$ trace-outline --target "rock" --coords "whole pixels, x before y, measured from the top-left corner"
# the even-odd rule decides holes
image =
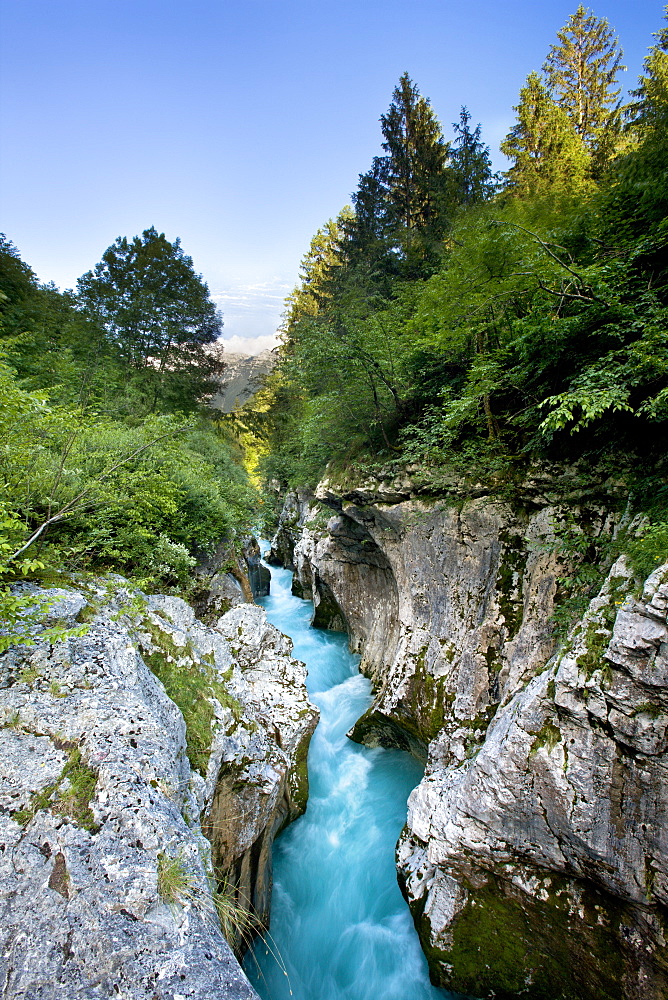
[[[668,626],[662,605],[668,594],[668,565],[653,575],[640,602],[629,593],[628,570],[620,560],[572,636],[572,642],[497,713],[478,752],[460,765],[445,766],[431,761],[423,781],[410,798],[408,824],[398,851],[401,876],[437,980],[447,988],[484,997],[513,995],[600,998],[617,996],[648,999],[668,995],[668,960],[662,914],[668,900],[667,756],[668,694]],[[471,961],[476,952],[484,961],[476,971]]]
[[[277,530],[272,540],[271,547],[265,559],[269,564],[293,569],[293,557],[295,544],[301,534],[303,526],[308,517],[310,493],[304,491],[290,492],[286,495],[280,515]]]
[[[254,598],[268,596],[270,591],[270,581],[271,577],[270,572],[261,562],[261,552],[257,539],[251,536],[245,540],[243,549],[245,561],[248,568],[248,577],[251,590]]]
[[[374,704],[349,735],[370,745],[397,746],[428,758],[424,780],[411,796],[408,823],[398,848],[398,872],[436,982],[447,989],[479,997],[567,1000],[652,1000],[668,994],[668,969],[664,933],[668,860],[667,651],[668,566],[651,575],[640,598],[625,560],[619,560],[564,647],[559,650],[551,619],[561,595],[560,578],[569,573],[553,531],[561,510],[540,499],[554,490],[547,476],[525,484],[526,503],[514,506],[483,496],[453,506],[444,501],[428,504],[415,499],[379,503],[380,489],[368,486],[336,495],[328,483],[317,491],[330,514],[326,526],[311,502],[292,512],[293,562],[302,587],[340,616],[375,688]],[[619,520],[597,502],[578,512],[592,537],[611,535]]]
[[[350,634],[352,646],[362,654],[361,670],[374,682],[376,698],[369,715],[354,728],[356,737],[373,745],[412,746],[426,755],[426,746],[448,725],[450,734],[450,752],[456,760],[464,756],[471,741],[481,739],[497,705],[546,662],[556,646],[550,623],[560,570],[559,561],[545,540],[551,537],[550,510],[519,517],[507,505],[478,499],[460,509],[439,505],[429,507],[417,501],[379,507],[350,505],[329,520],[324,531],[304,528],[294,548],[293,561],[305,592],[312,592],[315,605],[324,600],[333,619],[336,614]],[[302,517],[302,524],[315,515],[309,507]],[[405,731],[399,738],[397,725]]]
[[[49,617],[72,624],[75,617],[88,619],[88,634],[30,648],[13,647],[0,658],[0,750],[5,767],[0,778],[0,995],[17,1000],[87,1000],[122,997],[126,1000],[221,997],[236,1000],[256,998],[218,924],[214,889],[259,898],[266,907],[266,877],[236,886],[227,872],[214,866],[211,845],[202,834],[200,822],[210,825],[220,772],[224,783],[227,763],[253,753],[264,775],[264,788],[243,789],[238,802],[255,804],[245,832],[253,843],[262,838],[268,856],[271,831],[303,807],[305,792],[301,767],[317,712],[307,702],[301,665],[290,659],[288,641],[264,622],[261,608],[241,609],[240,627],[252,626],[252,640],[237,636],[235,646],[249,650],[239,662],[222,633],[198,622],[189,606],[175,597],[147,598],[116,578],[46,595],[59,598]],[[281,700],[287,689],[268,675],[269,664],[279,664],[293,685],[286,703]],[[167,695],[165,684],[181,704],[186,716]],[[247,845],[235,845],[240,866]],[[266,802],[275,799],[278,820]]]
[[[195,577],[198,585],[190,598],[199,618],[208,625],[213,625],[228,609],[242,603],[253,602],[253,591],[248,577],[249,567],[245,558],[241,555],[228,543],[221,543],[213,553],[201,556],[195,569]]]
[[[225,413],[231,413],[249,401],[262,387],[267,376],[271,373],[278,359],[277,350],[268,349],[256,355],[248,355],[225,351],[222,355],[224,362],[224,368],[219,380],[219,389],[208,405]]]

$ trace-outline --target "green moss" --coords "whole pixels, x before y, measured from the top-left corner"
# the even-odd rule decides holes
[[[621,914],[617,903],[581,886],[574,890],[564,879],[545,877],[535,896],[525,895],[500,878],[489,874],[479,885],[466,884],[468,899],[451,926],[449,947],[433,947],[428,917],[416,909],[414,916],[429,963],[432,978],[439,986],[471,996],[494,996],[500,1000],[514,1000],[518,996],[534,1000],[617,1000],[624,966],[617,937]]]
[[[562,739],[562,735],[560,729],[550,721],[546,721],[538,733],[536,734],[531,746],[530,755],[535,754],[541,747],[546,747],[549,753],[553,750]]]
[[[603,669],[603,654],[609,643],[611,630],[601,622],[596,621],[589,624],[584,639],[585,651],[578,656],[576,661],[578,668],[582,670],[588,679],[598,670]]]
[[[289,775],[289,781],[292,803],[298,814],[302,814],[306,808],[309,790],[308,771],[307,762],[311,733],[300,742],[295,753],[295,763]],[[295,817],[289,817],[289,821]]]
[[[493,674],[498,674],[502,668],[503,664],[499,654],[499,650],[493,646],[488,646],[484,654],[488,669]]]
[[[67,762],[58,778],[40,791],[33,794],[29,806],[14,813],[13,817],[21,826],[26,826],[40,810],[47,810],[65,816],[77,825],[94,833],[98,828],[95,823],[90,804],[94,794],[98,776],[98,771],[83,762],[80,749],[76,747],[71,751]]]
[[[168,695],[181,711],[186,725],[186,751],[191,767],[202,775],[206,775],[214,729],[215,713],[212,699],[216,699],[223,707],[229,708],[237,722],[241,717],[243,710],[239,702],[230,695],[215,668],[215,655],[207,652],[199,657],[190,642],[181,647],[175,644],[170,634],[159,628],[154,622],[147,620],[142,625],[149,632],[154,650],[143,652],[143,658],[152,671],[162,682]]]

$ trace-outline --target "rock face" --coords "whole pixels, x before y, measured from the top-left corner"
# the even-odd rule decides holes
[[[408,823],[398,847],[398,870],[436,983],[446,988],[478,997],[586,1000],[654,1000],[668,995],[668,965],[665,946],[668,839],[667,728],[668,724],[668,566],[652,575],[641,598],[622,559],[614,565],[598,596],[558,651],[550,620],[561,597],[560,578],[565,572],[553,537],[555,510],[539,504],[512,507],[483,497],[451,507],[391,496],[382,503],[349,493],[347,499],[323,495],[334,515],[320,528],[314,503],[290,527],[302,525],[291,556],[302,586],[320,595],[321,625],[344,623],[376,690],[375,704],[350,735],[371,745],[401,746],[428,757],[425,777],[411,797]],[[614,532],[614,519],[599,509],[584,511],[592,535]]]
[[[261,551],[258,543],[256,537],[250,537],[245,540],[244,549],[244,557],[248,570],[248,574],[249,584],[254,598],[268,596],[270,591],[270,572],[261,562]]]
[[[276,350],[266,350],[256,355],[247,355],[239,353],[223,352],[224,370],[220,380],[220,388],[209,404],[214,408],[221,410],[225,413],[230,413],[247,402],[262,386],[264,377],[271,373],[276,363],[277,355]]]
[[[4,765],[0,783],[0,995],[15,1000],[86,1000],[121,997],[130,1000],[221,997],[236,1000],[256,998],[219,926],[218,912],[243,913],[237,903],[257,900],[262,919],[268,894],[270,833],[303,807],[305,792],[302,761],[317,715],[306,699],[303,666],[289,657],[289,642],[268,624],[260,607],[242,605],[216,629],[203,626],[184,602],[172,597],[145,597],[116,578],[72,590],[48,592],[54,602],[49,616],[67,628],[86,622],[87,634],[29,648],[12,647],[0,660],[0,745]],[[219,866],[216,836],[211,847],[200,828],[216,826],[214,800],[231,766],[253,757],[257,783],[229,804],[234,811],[245,810],[244,838],[228,849],[230,869]],[[234,874],[259,842],[265,855],[262,870],[238,883]],[[235,630],[234,653],[224,633]]]
[[[242,603],[253,603],[255,598],[265,596],[269,594],[270,572],[260,563],[260,550],[257,541],[252,535],[244,539],[240,552],[228,543],[223,543],[211,554],[203,554],[195,569],[196,588],[191,600],[199,618],[208,624],[214,624],[225,612]]]

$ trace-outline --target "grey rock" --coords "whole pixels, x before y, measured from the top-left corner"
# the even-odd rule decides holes
[[[236,1000],[256,998],[218,924],[213,891],[229,874],[219,868],[200,826],[209,823],[224,761],[252,754],[265,784],[243,790],[238,802],[253,804],[245,838],[231,847],[241,864],[249,842],[265,837],[267,856],[271,848],[270,829],[280,824],[264,800],[283,801],[286,784],[297,782],[302,752],[317,718],[303,687],[303,668],[289,657],[288,641],[264,621],[264,613],[253,605],[239,620],[242,632],[247,620],[252,626],[251,649],[239,662],[222,633],[199,622],[190,607],[175,597],[147,598],[115,579],[80,591],[50,593],[60,602],[49,614],[57,620],[91,617],[87,635],[27,648],[14,647],[0,658],[0,746],[4,765],[0,789],[0,996],[13,1000],[86,1000],[122,997],[128,1000],[220,997]],[[211,694],[212,740],[199,773],[188,763],[185,719],[147,663],[161,663],[212,676],[224,701]],[[290,677],[289,705],[280,701],[287,688],[274,682],[270,667],[279,664]],[[246,649],[244,635],[236,635],[236,647]],[[251,901],[256,887],[249,882],[246,893]],[[171,865],[173,886],[165,882]]]
[[[559,509],[536,501],[551,490],[548,476],[525,487],[531,502],[522,509],[481,496],[455,507],[401,499],[401,488],[384,504],[381,488],[371,484],[338,496],[324,483],[317,494],[331,514],[325,527],[313,504],[291,498],[292,560],[302,587],[340,614],[375,688],[375,702],[350,735],[368,744],[398,746],[427,757],[425,777],[411,797],[407,825],[398,847],[398,873],[426,951],[435,983],[477,997],[571,1000],[655,1000],[668,994],[664,920],[668,862],[668,674],[668,566],[654,572],[639,596],[623,558],[601,576],[602,589],[559,650],[552,623],[561,576],[570,572],[553,535]],[[600,504],[581,512],[592,535],[612,535],[620,521]]]

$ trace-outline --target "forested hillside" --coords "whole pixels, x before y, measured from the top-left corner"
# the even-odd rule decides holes
[[[10,581],[26,576],[55,581],[60,572],[115,570],[129,575],[142,587],[187,591],[197,556],[249,529],[255,498],[241,464],[239,449],[205,404],[217,387],[214,376],[221,371],[220,350],[211,347],[221,331],[221,320],[206,286],[183,249],[152,228],[132,240],[118,238],[99,263],[79,280],[76,293],[60,293],[54,286],[40,285],[13,245],[4,237],[0,245],[0,394],[1,482],[0,515],[1,615],[10,622],[25,614],[30,598],[11,596]]]
[[[433,109],[407,74],[403,74],[381,119],[382,151],[363,174],[348,206],[316,233],[302,263],[301,281],[288,300],[280,362],[263,391],[247,406],[242,423],[262,443],[264,480],[282,486],[313,484],[322,476],[410,467],[424,495],[442,493],[453,477],[507,491],[537,463],[577,464],[579,471],[624,483],[633,506],[650,517],[639,556],[650,569],[668,542],[665,442],[668,413],[668,26],[657,32],[638,85],[624,101],[617,80],[623,54],[611,27],[580,5],[556,38],[539,73],[531,70],[517,100],[515,124],[501,146],[510,163],[503,175],[493,172],[489,149],[465,106],[448,142]],[[118,238],[71,294],[40,283],[8,238],[0,246],[2,497],[2,574],[6,583],[23,574],[108,568],[121,570],[146,585],[185,587],[196,555],[248,528],[256,504],[239,461],[238,446],[207,407],[222,361],[212,346],[222,325],[206,286],[183,249],[152,228],[132,239]]]
[[[465,106],[448,142],[431,105],[405,73],[381,122],[382,152],[360,178],[352,203],[315,235],[302,262],[301,282],[288,301],[280,365],[247,418],[267,445],[265,477],[282,487],[316,482],[324,472],[360,477],[371,468],[411,468],[424,494],[442,492],[448,480],[483,482],[506,491],[536,463],[577,464],[582,473],[624,482],[637,509],[647,511],[653,526],[644,534],[644,569],[650,568],[668,543],[668,496],[665,458],[668,405],[668,26],[657,32],[638,85],[624,101],[617,80],[623,54],[611,26],[580,6],[559,33],[540,72],[530,71],[516,107],[516,122],[501,146],[510,163],[504,175],[494,174],[488,148]]]

